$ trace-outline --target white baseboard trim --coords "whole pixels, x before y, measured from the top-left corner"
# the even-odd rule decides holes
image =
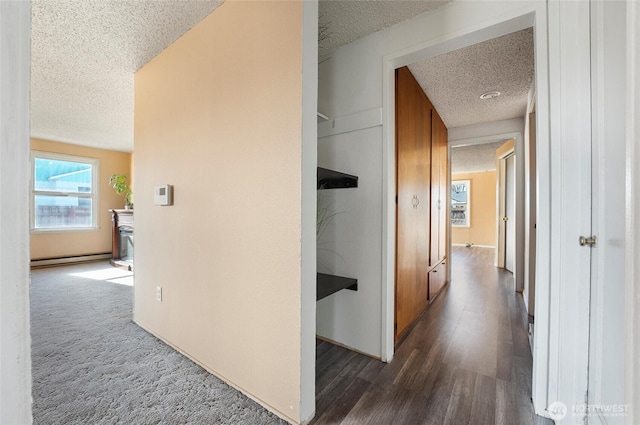
[[[334,345],[344,348],[377,360],[382,361],[381,357],[377,356],[364,352],[352,347],[334,340],[320,335],[316,334],[316,338]]]
[[[31,260],[30,264],[32,268],[54,266],[58,265],[79,263],[103,260],[112,258],[112,253],[105,253],[103,254],[95,254],[79,256],[75,256],[55,258],[43,259]]]
[[[475,247],[479,248],[490,248],[495,249],[495,246],[488,245],[484,245],[470,244],[472,245],[468,247],[471,248]],[[467,247],[467,244],[458,244],[452,243],[452,246]]]

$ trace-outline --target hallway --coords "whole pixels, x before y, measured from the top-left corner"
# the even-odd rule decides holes
[[[422,316],[413,330],[398,348],[392,362],[387,364],[322,341],[317,343],[316,378],[316,417],[312,424],[479,424],[551,424],[551,421],[534,415],[531,400],[532,357],[527,338],[527,315],[522,296],[514,292],[512,274],[493,267],[493,249],[452,247],[452,280]]]

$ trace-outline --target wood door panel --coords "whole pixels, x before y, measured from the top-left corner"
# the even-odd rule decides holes
[[[446,273],[447,271],[446,260],[432,269],[429,274],[429,299],[433,300],[442,288],[446,280]]]
[[[417,232],[416,245],[416,271],[417,275],[416,312],[416,318],[428,304],[428,283],[430,223],[430,182],[431,160],[431,104],[427,101],[422,89],[418,87],[423,100],[420,104],[420,115],[421,119],[418,128],[417,160],[416,164],[419,181],[418,190],[418,195],[419,202],[416,209]]]
[[[446,234],[446,206],[441,199],[446,196],[447,172],[446,164],[447,152],[446,128],[416,80],[407,67],[396,70],[396,211],[397,215],[396,230],[396,272],[395,301],[396,339],[413,323],[428,304],[431,291],[434,295],[444,283],[445,272],[440,271],[441,280],[435,279],[440,269],[433,271],[434,277],[430,278],[429,269],[443,260],[447,240],[441,240]],[[430,291],[430,280],[434,281],[434,289]]]
[[[437,124],[437,113],[433,109],[431,113],[432,127],[432,133],[431,152],[432,156],[431,175],[431,210],[430,233],[430,257],[429,266],[434,266],[440,261],[439,252],[439,230],[440,226],[439,222],[440,216],[440,193],[441,189],[440,178],[440,160],[439,147],[437,143],[439,128]]]
[[[440,206],[438,224],[438,262],[442,261],[446,255],[446,247],[448,223],[447,216],[447,207],[449,204],[449,190],[447,190],[448,164],[448,134],[446,126],[438,114],[434,113],[433,125],[434,131],[434,140],[431,142],[438,146],[439,176]]]
[[[418,117],[415,112],[418,106],[414,88],[407,74],[408,70],[399,69],[396,74],[396,153],[397,211],[396,270],[396,335],[401,332],[413,322],[416,308],[414,302],[416,295],[416,247],[417,239],[415,206],[418,177],[415,161],[417,133],[416,133]]]

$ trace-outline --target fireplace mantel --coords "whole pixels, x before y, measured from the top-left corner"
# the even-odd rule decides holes
[[[133,210],[123,209],[111,209],[112,219],[112,255],[111,264],[117,267],[125,268],[129,270],[133,270],[133,228],[134,224],[133,215]]]

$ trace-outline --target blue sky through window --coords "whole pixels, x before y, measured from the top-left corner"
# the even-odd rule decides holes
[[[92,178],[92,165],[86,163],[57,160],[46,158],[35,158],[34,177],[36,190],[60,192],[75,192],[86,193],[91,192]]]

